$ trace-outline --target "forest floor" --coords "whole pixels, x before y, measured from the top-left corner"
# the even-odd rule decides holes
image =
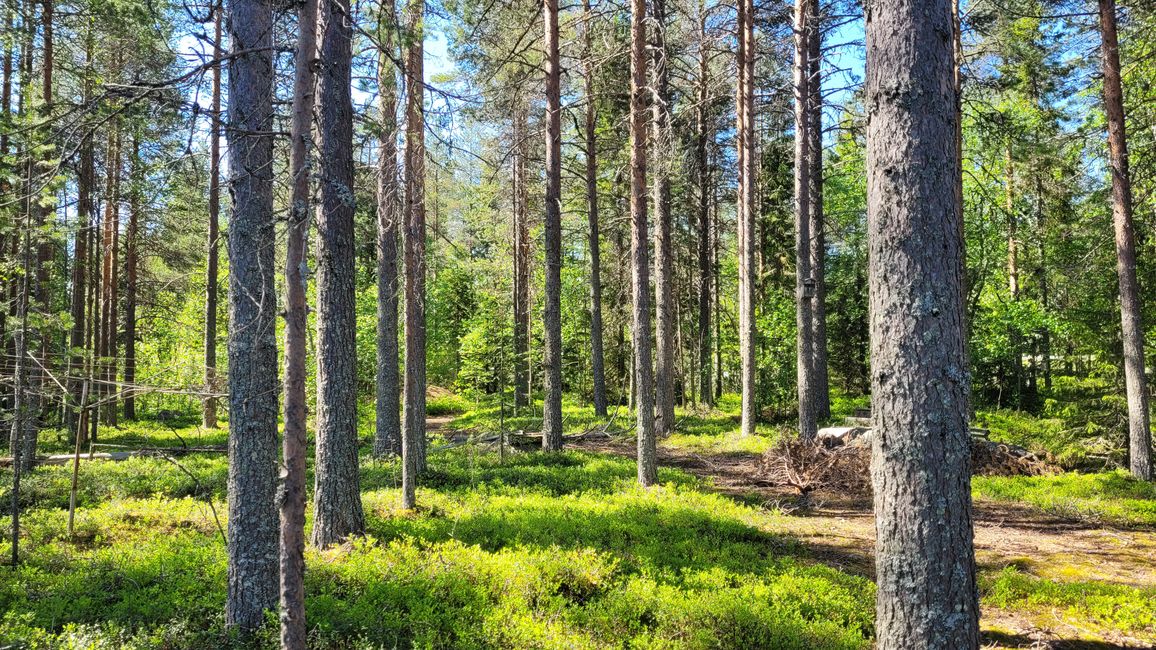
[[[761,480],[758,459],[788,431],[783,424],[760,424],[756,436],[738,436],[733,398],[712,412],[682,412],[677,431],[660,442],[660,486],[646,491],[636,486],[630,418],[623,410],[604,419],[569,398],[563,406],[567,451],[556,455],[494,446],[495,431],[537,432],[540,410],[510,416],[508,405],[445,394],[429,400],[430,469],[419,482],[417,510],[399,509],[399,461],[371,459],[373,413],[362,413],[360,482],[368,536],[337,548],[307,551],[306,587],[311,649],[364,650],[381,648],[526,649],[870,648],[873,637],[873,521],[868,497],[820,492],[802,509],[795,495]],[[222,449],[227,430],[145,420],[100,431],[106,449],[143,450],[126,460],[81,462],[75,532],[66,531],[71,466],[42,466],[23,479],[20,567],[0,566],[0,647],[112,649],[276,648],[275,615],[253,640],[239,640],[223,629],[227,464]],[[984,643],[990,648],[1156,648],[1156,484],[1136,482],[1117,470],[1035,477],[976,477],[973,483]],[[1060,439],[1071,427],[1003,412],[988,414],[995,433]],[[70,452],[63,433],[44,431],[42,454]],[[7,504],[10,470],[0,467],[0,499]],[[12,549],[0,539],[0,558]]]
[[[1067,603],[1032,603],[1031,583],[1041,580],[1074,587],[1074,593],[1094,598],[1097,585],[1122,585],[1140,590],[1136,595],[1150,600],[1135,604],[1146,610],[1150,621],[1156,611],[1156,565],[1156,527],[1145,525],[1110,525],[1074,510],[1064,517],[1022,502],[991,499],[977,495],[974,504],[976,554],[981,573],[990,579],[1013,578],[1029,587],[1003,597],[1011,607],[1003,608],[984,603],[982,628],[989,648],[1156,648],[1156,631],[1151,628],[1133,635],[1104,625],[1088,625],[1078,619],[1081,606],[1074,597]],[[874,520],[870,498],[819,491],[811,495],[809,506],[799,508],[797,491],[767,484],[759,469],[761,454],[739,451],[713,453],[660,443],[658,458],[661,466],[678,468],[703,479],[714,489],[740,501],[778,510],[790,515],[777,519],[783,533],[793,535],[810,548],[815,558],[837,569],[874,580]],[[575,447],[599,453],[610,453],[636,458],[633,439],[595,437],[576,440]]]

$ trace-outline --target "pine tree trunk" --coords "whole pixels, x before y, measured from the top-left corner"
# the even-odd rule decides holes
[[[354,264],[354,239],[353,114],[351,94],[352,26],[348,18],[350,9],[349,0],[323,0],[320,6],[319,84],[320,204],[318,209],[317,294],[317,397],[314,510],[311,543],[321,549],[365,532],[364,514],[361,503],[357,444],[355,271]]]
[[[126,228],[125,261],[126,287],[124,324],[125,330],[125,348],[124,381],[127,389],[123,404],[125,420],[132,421],[136,420],[135,399],[133,395],[136,373],[136,339],[139,225],[141,207],[140,202],[141,167],[138,138],[134,133],[132,137],[131,184],[129,196],[129,220]]]
[[[1109,156],[1112,174],[1113,218],[1116,243],[1125,374],[1129,419],[1129,448],[1130,468],[1133,475],[1143,480],[1153,480],[1148,397],[1144,366],[1144,330],[1142,324],[1142,306],[1136,271],[1136,248],[1132,212],[1132,201],[1116,21],[1116,0],[1098,0],[1099,20],[1102,39],[1101,53],[1102,57],[1104,105],[1108,123]]]
[[[298,38],[295,59],[290,141],[291,216],[288,229],[285,274],[287,303],[285,314],[285,391],[283,453],[283,468],[281,476],[279,568],[280,639],[282,650],[305,650],[307,638],[304,599],[307,432],[306,370],[307,350],[307,288],[308,279],[306,250],[310,223],[312,122],[315,100],[315,64],[317,57],[317,34],[318,0],[304,0],[298,7]]]
[[[514,362],[515,408],[521,408],[530,404],[531,388],[529,367],[530,361],[530,247],[528,219],[526,165],[527,147],[527,111],[522,98],[514,99],[513,134],[513,168],[514,252],[514,294],[513,299],[514,321]]]
[[[810,66],[808,62],[810,50],[808,33],[811,29],[809,13],[811,0],[795,0],[794,17],[794,113],[795,117],[794,208],[796,239],[796,270],[797,380],[799,431],[800,440],[813,441],[817,432],[815,393],[813,307],[816,283],[812,273],[811,201],[813,196],[810,184],[811,161],[810,110],[811,93],[809,88]]]
[[[222,63],[213,67],[210,125],[210,159],[208,205],[208,222],[206,276],[206,290],[204,342],[205,389],[208,394],[203,400],[202,425],[206,428],[213,429],[217,428],[217,399],[214,395],[219,389],[217,378],[217,333],[218,287],[220,176],[220,132]],[[215,38],[214,57],[219,60],[223,53],[222,33],[223,5],[219,0],[215,11],[214,30]]]
[[[104,403],[101,420],[107,425],[115,425],[116,405],[112,397],[116,392],[117,363],[116,358],[117,312],[119,201],[119,179],[121,171],[121,137],[119,120],[114,119],[110,126],[106,159],[107,174],[103,226],[101,300],[100,331],[98,355],[101,359],[100,366],[100,402]]]
[[[650,52],[653,58],[653,92],[652,105],[653,199],[655,214],[655,310],[656,326],[655,395],[655,428],[658,435],[670,434],[674,426],[674,403],[675,365],[674,352],[676,341],[673,303],[675,299],[673,277],[672,217],[670,206],[670,182],[668,157],[673,148],[669,131],[670,123],[670,98],[665,35],[666,8],[664,0],[651,0],[653,12]]]
[[[950,0],[876,0],[867,15],[867,59],[866,100],[868,114],[867,153],[869,272],[873,418],[875,423],[871,466],[876,518],[877,644],[881,650],[919,648],[954,649],[978,648],[978,604],[972,536],[969,438],[967,412],[969,385],[964,336],[962,210],[955,195],[957,165],[953,134],[959,116],[952,83],[953,65]]]
[[[646,187],[647,183],[647,151],[646,99],[650,92],[647,83],[646,26],[646,0],[631,0],[631,58],[630,151],[631,184],[630,191],[634,366],[634,383],[633,392],[636,402],[637,470],[638,480],[642,486],[648,487],[657,483],[657,472],[650,322],[650,298],[648,248]]]
[[[9,300],[17,283],[12,279],[5,279],[0,285],[0,299],[9,305],[0,310],[0,342],[3,352],[0,356],[0,375],[14,376],[14,351],[9,347],[12,343],[12,338],[9,334],[9,329],[13,326],[12,319],[14,301]],[[6,124],[12,118],[11,104],[14,68],[15,39],[6,39],[4,43],[4,54],[0,84],[0,115]],[[5,236],[0,234],[0,254],[11,255],[10,259],[15,259],[20,237],[19,233],[13,232]],[[4,161],[9,154],[9,129],[0,129],[0,161]],[[15,9],[12,5],[6,5],[4,21],[5,33],[13,33]],[[0,409],[10,409],[13,405],[10,400],[14,395],[7,386],[1,386],[0,391]],[[0,179],[0,193],[6,196],[12,191],[12,186],[7,177],[8,164],[0,165],[0,171],[4,172],[4,177]]]
[[[808,121],[809,203],[810,267],[814,285],[814,295],[812,301],[811,337],[812,345],[812,396],[815,418],[821,421],[831,417],[826,322],[826,293],[825,270],[826,246],[823,201],[823,97],[822,90],[820,0],[808,0],[808,28],[806,32],[808,51]]]
[[[424,93],[423,0],[409,0],[407,25],[410,41],[406,67],[407,85],[406,149],[405,154],[407,220],[403,239],[405,268],[405,336],[404,423],[402,455],[403,474],[402,507],[410,510],[416,506],[415,492],[417,475],[424,471],[426,364],[425,262],[426,246],[425,197]]]
[[[585,124],[586,164],[586,195],[588,212],[591,298],[591,363],[594,411],[597,416],[607,416],[607,402],[605,382],[605,366],[603,341],[601,264],[597,174],[596,99],[593,80],[594,70],[592,47],[592,19],[590,0],[583,0],[584,19],[583,28],[584,46],[583,67],[586,101]]]
[[[278,514],[275,499],[278,458],[278,395],[274,251],[271,242],[275,241],[273,202],[273,9],[269,0],[229,0],[227,21],[232,58],[228,62],[229,99],[227,125],[232,211],[228,228],[229,280],[229,376],[228,577],[225,624],[249,632],[264,623],[264,612],[275,607],[278,599]]]
[[[756,164],[754,148],[754,63],[755,53],[753,0],[738,0],[738,29],[739,39],[737,59],[738,74],[736,100],[736,127],[738,174],[737,219],[738,225],[739,340],[741,363],[741,433],[745,436],[754,435],[757,411],[754,306],[756,275],[755,191],[756,175]]]
[[[704,0],[700,0],[698,7],[698,64],[696,125],[698,130],[696,143],[698,240],[697,244],[699,284],[698,303],[698,334],[699,390],[700,399],[704,406],[711,407],[714,403],[711,378],[712,331],[711,326],[712,277],[711,234],[709,206],[710,194],[710,173],[708,153],[708,98],[709,64],[706,35],[707,10]]]
[[[93,207],[92,193],[95,179],[95,170],[93,138],[90,132],[84,136],[80,145],[77,181],[77,228],[74,239],[70,309],[72,324],[68,343],[74,351],[83,350],[86,344],[88,278],[91,272],[89,246]],[[79,430],[79,408],[84,381],[79,377],[86,376],[86,356],[73,353],[71,357],[71,397],[73,404],[69,411],[68,424],[74,438],[84,442],[86,432]],[[85,34],[85,61],[82,102],[86,105],[91,101],[92,81],[93,42],[91,28]],[[0,143],[0,156],[8,150],[6,143]],[[7,110],[7,98],[0,98],[0,103]]]
[[[392,453],[400,456],[401,448],[399,350],[398,345],[398,232],[400,217],[400,204],[398,192],[397,143],[397,86],[393,60],[396,55],[395,38],[397,22],[394,0],[382,0],[380,7],[378,33],[383,49],[378,55],[380,126],[377,201],[377,329],[376,422],[374,454],[379,457]]]
[[[557,451],[562,449],[562,387],[561,364],[562,360],[561,319],[561,119],[558,0],[544,0],[545,45],[546,57],[545,91],[546,96],[545,199],[544,243],[545,267],[544,347],[543,354],[544,406],[542,430],[542,444],[545,451]]]

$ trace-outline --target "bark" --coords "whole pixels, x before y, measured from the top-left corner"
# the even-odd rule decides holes
[[[630,153],[631,184],[630,193],[634,366],[634,393],[636,402],[637,474],[639,483],[646,488],[657,483],[657,469],[651,348],[647,208],[646,196],[647,174],[647,151],[646,99],[650,91],[647,86],[646,26],[646,0],[631,0],[631,52]]]
[[[38,361],[29,366],[29,391],[25,397],[30,418],[26,420],[27,428],[24,443],[23,457],[28,469],[32,468],[37,450],[41,415],[46,410],[44,402],[50,382],[47,369],[53,364],[50,349],[53,335],[51,327],[42,324],[39,332]],[[50,279],[55,254],[53,238],[44,232],[52,226],[51,222],[56,210],[54,202],[45,205],[38,203],[34,206],[39,233],[37,237],[35,269],[35,295],[40,313],[47,318],[54,312]],[[54,39],[53,30],[54,5],[52,0],[43,0],[42,13],[42,102],[40,107],[41,119],[51,119],[53,100]],[[36,171],[32,165],[44,162],[30,159],[29,178]],[[43,137],[45,142],[50,142],[51,135],[46,128]]]
[[[125,330],[125,349],[124,382],[128,389],[123,405],[125,420],[132,421],[136,419],[135,400],[133,393],[136,371],[136,324],[138,273],[138,258],[141,182],[141,167],[138,137],[134,134],[132,138],[132,154],[131,165],[129,219],[126,229],[125,258],[126,289],[124,326]]]
[[[584,88],[586,99],[585,124],[586,165],[585,181],[588,213],[591,298],[591,363],[594,411],[597,416],[607,416],[607,402],[605,382],[605,367],[603,337],[600,235],[597,178],[596,95],[593,82],[594,70],[592,47],[592,16],[589,0],[583,0],[584,19],[583,26],[584,47],[583,60]]]
[[[970,446],[967,415],[969,380],[964,338],[962,211],[955,194],[957,166],[953,135],[959,117],[953,85],[951,0],[876,0],[868,9],[866,102],[868,114],[868,236],[873,418],[875,423],[871,465],[876,518],[877,638],[879,648],[978,648],[978,601],[972,533],[970,485]]]
[[[708,154],[708,106],[709,60],[706,45],[706,25],[707,15],[705,2],[700,0],[698,8],[698,39],[699,43],[696,116],[697,136],[696,144],[698,241],[697,245],[699,282],[698,305],[698,332],[699,392],[702,403],[709,408],[714,404],[714,396],[711,385],[711,362],[712,340],[711,321],[712,281],[711,230],[709,206],[710,196],[710,172]]]
[[[107,172],[103,226],[100,332],[97,354],[100,358],[100,402],[104,403],[101,420],[106,424],[115,425],[116,406],[111,397],[117,390],[115,384],[117,376],[116,346],[117,328],[118,245],[121,159],[121,136],[119,120],[114,119],[109,131],[106,161]]]
[[[210,125],[210,167],[209,174],[206,288],[204,348],[205,389],[208,394],[203,401],[202,424],[205,428],[213,429],[217,427],[217,398],[212,394],[217,392],[218,386],[216,369],[217,363],[218,262],[219,256],[220,155],[221,67],[219,63],[213,67]],[[214,58],[220,59],[223,53],[222,34],[223,9],[218,1],[214,23]]]
[[[397,137],[397,86],[393,60],[396,55],[395,38],[397,27],[393,0],[382,0],[380,11],[379,35],[383,48],[378,57],[380,125],[377,204],[377,325],[376,424],[374,454],[379,457],[392,453],[401,456],[400,389],[398,336],[398,233],[400,215],[400,205],[398,192]]]
[[[308,274],[306,252],[309,229],[311,189],[310,159],[317,51],[318,0],[305,0],[298,6],[298,38],[295,59],[290,141],[291,216],[288,230],[285,273],[287,305],[285,315],[285,390],[283,454],[279,508],[280,522],[279,569],[280,640],[283,650],[304,650],[307,638],[304,599],[307,430],[306,371],[307,347],[307,290]]]
[[[424,469],[424,451],[426,396],[426,337],[425,282],[426,262],[424,104],[423,0],[409,0],[407,26],[410,40],[406,68],[407,105],[405,162],[406,166],[406,196],[407,218],[404,235],[405,289],[405,334],[404,427],[402,457],[403,474],[402,507],[410,510],[416,506],[415,496],[416,478]]]
[[[227,126],[232,209],[228,233],[229,277],[229,380],[228,577],[225,624],[249,633],[264,622],[264,612],[276,606],[278,595],[278,514],[275,499],[278,458],[278,384],[275,321],[277,311],[274,272],[273,156],[273,8],[269,0],[230,0],[226,20],[233,57],[228,61],[228,101]]]
[[[544,253],[545,263],[545,290],[543,359],[544,403],[542,431],[542,444],[545,451],[557,451],[562,449],[562,415],[561,411],[562,391],[561,362],[562,349],[561,332],[561,121],[559,36],[557,0],[544,0],[546,124]]]
[[[529,367],[530,359],[530,248],[527,201],[526,159],[527,111],[522,99],[518,97],[515,101],[513,124],[513,175],[514,241],[514,364],[515,408],[527,407],[531,400],[531,387]]]
[[[1007,268],[1009,295],[1011,302],[1018,302],[1020,290],[1018,262],[1018,221],[1015,209],[1013,191],[1015,172],[1011,143],[1009,134],[1005,150],[1005,211],[1007,222]],[[1009,332],[1011,352],[1010,366],[1014,405],[1020,409],[1023,405],[1022,339],[1018,330],[1013,324]]]
[[[658,435],[670,434],[674,427],[675,360],[674,355],[677,340],[673,305],[674,299],[671,193],[669,153],[674,149],[670,134],[670,96],[665,35],[666,8],[664,0],[651,0],[654,14],[652,22],[650,51],[653,57],[653,101],[651,106],[653,167],[653,199],[655,214],[655,285],[656,351],[655,368],[655,428]]]
[[[15,301],[9,300],[16,283],[11,279],[6,279],[0,286],[0,299],[8,304],[0,312],[0,344],[4,353],[0,355],[0,375],[12,376],[14,349],[7,347],[12,344],[12,337],[7,333],[12,324],[9,317]],[[4,54],[0,84],[0,113],[6,125],[11,116],[11,95],[13,83],[15,39],[9,39],[4,42]],[[0,253],[7,255],[11,253],[11,259],[15,259],[19,240],[19,233],[12,233],[7,236],[0,235]],[[9,128],[0,129],[0,161],[5,160],[9,153]],[[10,4],[6,4],[4,29],[6,33],[13,33],[15,8]],[[8,409],[13,406],[9,400],[15,395],[9,393],[7,385],[0,388],[0,408]],[[7,195],[12,189],[11,183],[5,178],[0,180],[0,193]],[[7,175],[8,170],[6,165],[0,165],[0,170]]]
[[[811,336],[812,342],[812,394],[815,418],[820,421],[831,418],[826,323],[826,302],[825,262],[826,252],[823,200],[823,96],[822,89],[820,0],[808,0],[808,28],[806,32],[808,48],[808,119],[809,205],[810,257],[811,273],[814,280],[814,296],[812,300]]]
[[[84,382],[78,377],[87,374],[86,355],[80,353],[86,346],[88,279],[91,272],[89,246],[92,215],[94,206],[92,194],[95,178],[94,147],[91,133],[84,135],[80,145],[77,181],[77,229],[74,237],[70,310],[72,320],[69,338],[69,344],[73,351],[70,356],[71,374],[71,394],[74,405],[69,410],[68,424],[75,439],[79,439],[83,445],[86,433],[80,427],[78,414]],[[85,35],[85,63],[82,101],[86,106],[91,101],[93,48],[92,33],[90,28]],[[6,98],[0,98],[0,104],[6,109],[8,105]],[[0,146],[0,156],[6,152],[7,145]]]
[[[1125,376],[1128,405],[1130,469],[1133,475],[1143,480],[1152,480],[1151,440],[1147,386],[1144,365],[1144,333],[1141,316],[1142,306],[1136,268],[1136,249],[1125,121],[1116,20],[1116,0],[1099,0],[1098,5],[1102,45],[1103,95],[1108,124],[1109,157],[1112,176],[1113,216],[1117,257]]]
[[[754,40],[754,15],[753,0],[738,0],[738,29],[739,39],[737,59],[738,74],[736,98],[736,127],[738,174],[737,219],[738,225],[739,337],[741,364],[741,435],[754,435],[756,419],[756,359],[754,313],[756,266],[755,200],[756,164],[754,148],[754,101],[753,97],[755,45]]]
[[[352,26],[348,18],[350,7],[348,0],[322,0],[319,9],[319,118],[321,190],[317,216],[318,227],[317,276],[317,398],[314,509],[311,543],[321,549],[364,532],[365,524],[360,495],[356,417],[356,340],[354,240],[353,114],[351,92],[351,53]]]
[[[795,0],[794,17],[794,111],[795,121],[794,208],[796,239],[796,271],[797,379],[799,434],[801,440],[814,440],[817,432],[815,393],[813,306],[815,295],[815,280],[812,274],[811,200],[810,173],[812,169],[811,152],[810,70],[808,33],[811,29],[809,13],[811,0]]]

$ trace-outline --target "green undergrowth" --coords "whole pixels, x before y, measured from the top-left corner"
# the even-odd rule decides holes
[[[1141,588],[1107,582],[1081,581],[1058,581],[1036,577],[1015,567],[1007,567],[993,573],[980,575],[981,602],[986,606],[1008,609],[1035,616],[1045,628],[1059,622],[1095,632],[1121,632],[1156,641],[1156,588]]]
[[[1033,477],[1027,476],[1011,477],[975,476],[972,480],[973,492],[975,496],[999,501],[1025,503],[1050,514],[1066,518],[1120,526],[1156,527],[1156,483],[1137,480],[1122,471],[1086,474],[1071,472],[1056,475]]]
[[[714,494],[696,478],[670,468],[660,472],[662,486],[648,491],[635,487],[635,466],[629,459],[581,452],[517,454],[502,461],[461,448],[432,454],[416,512],[398,511],[397,463],[364,461],[362,484],[369,536],[333,550],[309,551],[306,589],[311,648],[866,648],[871,644],[873,587],[869,581],[814,562],[806,545],[782,532],[784,516]],[[31,475],[20,568],[0,567],[0,645],[21,641],[31,648],[175,648],[276,647],[274,617],[255,639],[244,644],[222,632],[226,553],[216,519],[226,514],[220,490],[224,460],[208,459],[193,464],[211,490],[201,494],[180,479],[181,470],[156,458],[93,464],[84,470],[75,537],[66,534],[67,472],[46,468]]]

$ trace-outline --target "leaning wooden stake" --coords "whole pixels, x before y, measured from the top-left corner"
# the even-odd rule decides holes
[[[82,385],[79,407],[80,411],[75,441],[71,482],[67,531],[70,538],[74,535],[74,520],[78,482],[79,467],[83,435],[79,433],[86,430],[88,413],[87,405],[89,386],[87,378]]]

